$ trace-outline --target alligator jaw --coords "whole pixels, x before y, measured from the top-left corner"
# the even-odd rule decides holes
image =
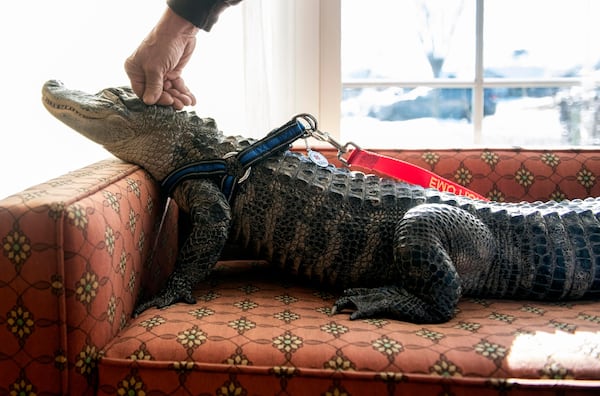
[[[54,80],[50,80],[44,84],[42,91],[43,103],[50,113],[56,116],[66,113],[74,113],[79,117],[93,119],[101,119],[105,118],[110,114],[99,111],[104,107],[109,107],[112,103],[96,95],[92,95],[79,91],[67,90],[61,82]]]
[[[104,90],[97,94],[93,95],[80,91],[67,89],[60,81],[50,80],[43,85],[42,92],[42,101],[47,110],[55,117],[81,134],[99,144],[116,143],[131,136],[129,112],[123,101],[124,92]]]

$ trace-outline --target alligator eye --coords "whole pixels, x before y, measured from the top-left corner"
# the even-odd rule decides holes
[[[118,92],[114,91],[116,90],[112,88],[105,88],[96,95],[110,99],[115,99],[119,97]]]
[[[143,111],[147,106],[128,88],[122,88],[110,87],[112,88],[107,88],[101,91],[99,95],[115,103],[122,103],[128,110],[135,111]]]
[[[120,98],[122,102],[127,108],[128,109],[134,111],[143,111],[147,106],[144,102],[135,96],[125,96],[127,97],[122,97]]]

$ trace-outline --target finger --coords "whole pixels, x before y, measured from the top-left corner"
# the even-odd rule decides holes
[[[183,93],[179,92],[177,89],[173,88],[173,84],[171,80],[165,80],[163,87],[163,96],[169,96],[173,101],[169,104],[177,110],[181,110],[186,106],[190,105],[192,101],[188,96]]]
[[[173,102],[171,106],[176,110],[181,110],[185,107],[184,103],[180,100],[176,98],[173,98]]]
[[[163,99],[163,81],[161,73],[155,72],[147,71],[145,77],[145,85],[142,99],[146,104],[150,105],[158,103]]]
[[[190,90],[185,84],[184,80],[181,78],[178,78],[171,80],[173,87],[174,88],[190,100],[190,103],[187,103],[187,105],[195,105],[196,103],[196,99],[192,92]]]
[[[130,81],[132,90],[140,99],[143,95],[145,87],[145,77],[143,71],[139,68],[134,60],[133,55],[126,59],[124,64],[124,68],[128,77]]]
[[[184,106],[188,106],[193,104],[193,102],[192,98],[188,95],[175,89],[169,89],[167,91],[172,98],[176,101],[180,103]]]
[[[145,83],[144,85],[143,81],[135,80],[131,80],[131,87],[134,93],[140,98],[142,98],[144,93]]]
[[[163,91],[160,96],[158,100],[154,103],[156,104],[164,106],[172,106],[174,103],[174,98],[167,92]]]

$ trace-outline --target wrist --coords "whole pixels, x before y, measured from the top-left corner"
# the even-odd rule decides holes
[[[161,33],[173,36],[196,36],[200,29],[186,19],[180,16],[168,7],[156,26],[156,30]]]

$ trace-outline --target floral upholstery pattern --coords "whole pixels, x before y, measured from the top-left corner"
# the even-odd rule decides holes
[[[97,363],[102,354],[102,349],[128,322],[140,287],[153,288],[172,269],[177,245],[177,211],[173,207],[167,212],[160,236],[158,227],[163,213],[164,202],[155,183],[138,167],[115,160],[106,160],[29,189],[0,202],[0,329],[0,394],[76,394],[93,393],[97,376]]]
[[[522,385],[520,381],[541,378],[552,384],[557,380],[598,378],[600,371],[600,320],[599,303],[582,302],[575,304],[465,299],[456,318],[447,323],[438,325],[416,325],[381,319],[350,321],[346,314],[332,316],[330,310],[335,296],[325,290],[307,287],[283,278],[260,263],[231,262],[209,281],[198,286],[196,305],[178,304],[166,310],[149,310],[136,318],[106,346],[100,369],[100,394],[123,394],[133,389],[155,394],[252,394],[256,393],[323,394],[382,394],[398,392],[415,393],[424,382],[439,395],[446,387],[479,386],[477,394],[495,394],[506,388],[518,390]],[[161,369],[160,378],[154,373]]]
[[[331,306],[336,296],[328,290],[298,282],[269,269],[267,263],[240,259],[221,261],[215,274],[197,287],[195,305],[177,304],[165,309],[149,309],[136,318],[130,317],[138,295],[156,292],[172,268],[178,245],[180,215],[174,202],[167,205],[155,182],[137,167],[111,158],[34,187],[0,202],[0,394],[102,394],[111,395],[222,394],[307,394],[348,395],[367,394],[512,395],[597,394],[600,390],[600,301],[582,301],[557,303],[463,298],[453,321],[437,325],[418,325],[383,319],[350,321],[347,314],[331,315]],[[569,199],[600,196],[600,150],[449,149],[445,150],[393,150],[380,152],[421,166],[498,201]],[[337,153],[324,150],[332,163]]]

